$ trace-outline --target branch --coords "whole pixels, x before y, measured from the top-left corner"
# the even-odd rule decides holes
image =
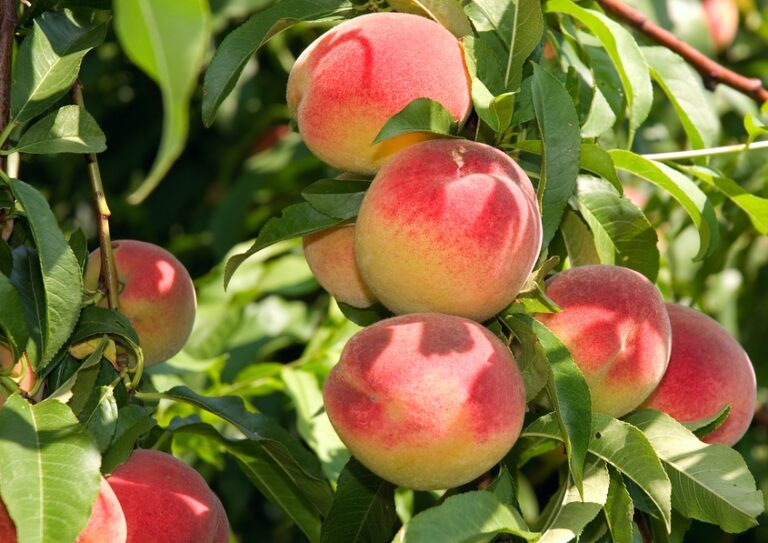
[[[10,118],[11,63],[16,21],[17,17],[15,0],[0,0],[0,134],[5,130]],[[0,156],[0,170],[4,169],[5,163],[4,157]]]
[[[759,78],[747,78],[725,67],[711,59],[686,43],[680,40],[671,33],[652,22],[641,12],[626,5],[621,0],[597,0],[604,10],[641,32],[657,43],[673,51],[682,57],[701,74],[707,87],[712,90],[720,83],[724,84],[738,90],[761,104],[768,101],[768,91],[763,85]]]

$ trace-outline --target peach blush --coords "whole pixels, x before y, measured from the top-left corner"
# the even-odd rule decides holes
[[[351,172],[373,174],[392,155],[408,145],[434,137],[425,133],[411,133],[395,137],[374,145],[373,141],[387,120],[416,98],[428,98],[441,103],[458,121],[465,119],[471,108],[470,83],[460,42],[442,26],[424,17],[400,13],[375,13],[356,17],[335,27],[318,38],[300,55],[290,73],[287,85],[287,104],[309,149],[322,160],[334,167]]]
[[[114,491],[123,509],[127,524],[128,543],[227,543],[229,530],[223,506],[199,473],[170,454],[151,450],[135,450],[126,462],[116,468],[107,480]]]
[[[594,265],[574,268],[556,275],[547,282],[547,293],[562,309],[561,313],[539,314],[535,317],[560,338],[583,373],[590,390],[594,411],[617,417],[625,415],[640,405],[660,382],[666,370],[670,353],[671,335],[669,319],[662,298],[653,284],[638,272],[620,266]]]
[[[196,308],[196,297],[193,283],[186,269],[171,253],[156,245],[136,240],[120,240],[113,243],[118,279],[121,289],[119,296],[120,310],[129,320],[137,333],[144,355],[144,366],[155,365],[170,358],[181,350],[190,334],[194,323]],[[91,290],[98,288],[101,265],[100,248],[89,255],[85,276],[85,287]],[[100,302],[101,307],[107,307],[107,298]]]
[[[642,406],[657,409],[684,423],[715,416],[728,404],[732,408],[727,418],[719,428],[702,439],[708,443],[719,443],[729,446],[734,445],[746,432],[754,415],[756,403],[756,376],[748,355],[741,346],[717,321],[694,309],[674,304],[667,304],[672,330],[672,350],[668,369],[661,382]]]
[[[520,432],[525,411],[525,393],[522,378],[511,352],[501,341],[478,323],[458,317],[433,313],[422,313],[390,318],[367,327],[351,338],[325,383],[323,393],[326,410],[334,427],[353,455],[376,474],[398,485],[419,490],[449,488],[464,484],[481,475],[502,459],[515,442]]]
[[[303,238],[304,253],[309,266],[313,274],[322,287],[339,301],[358,308],[369,307],[375,303],[376,299],[362,279],[355,259],[354,248],[354,241],[355,229],[353,224],[323,230],[306,236]]]
[[[536,197],[528,177],[516,163],[501,151],[490,146],[466,140],[451,139],[422,142],[402,151],[383,167],[372,183],[364,198],[357,218],[355,248],[357,262],[364,280],[376,297],[393,312],[400,314],[414,312],[440,312],[482,321],[501,311],[512,302],[533,269],[542,243],[542,226]]]

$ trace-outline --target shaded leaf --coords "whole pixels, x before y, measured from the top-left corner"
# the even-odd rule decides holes
[[[163,101],[163,132],[155,161],[145,180],[127,199],[132,203],[138,203],[145,199],[163,178],[183,150],[188,131],[189,102],[196,85],[210,37],[210,14],[207,0],[115,0],[114,5],[116,34],[124,51],[137,66],[159,85]]]
[[[571,265],[574,267],[586,265],[600,264],[600,258],[597,251],[592,233],[588,227],[582,220],[577,213],[569,208],[566,208],[560,228],[560,232],[563,238]]]
[[[400,523],[395,510],[394,495],[395,487],[374,474],[353,458],[349,460],[340,475],[337,490],[328,517],[323,523],[320,541],[326,543],[348,542],[353,543],[390,543]]]
[[[0,273],[0,307],[0,329],[3,333],[4,339],[10,347],[13,354],[13,359],[16,360],[20,359],[26,347],[29,336],[29,334],[24,316],[24,310],[18,292],[8,277]]]
[[[17,527],[19,541],[27,543],[71,543],[84,528],[90,516],[92,505],[99,490],[100,476],[99,470],[100,460],[99,453],[88,433],[83,429],[67,406],[55,400],[47,400],[33,406],[16,393],[11,396],[0,411],[0,482],[0,495]]]
[[[693,421],[680,423],[700,439],[705,436],[713,432],[721,426],[729,416],[731,409],[731,405],[725,405],[721,411],[710,417]]]
[[[472,33],[472,28],[459,0],[388,0],[388,4],[395,10],[399,12],[416,14],[426,16],[437,22],[446,28],[458,38],[468,35]]]
[[[387,139],[406,134],[416,132],[430,133],[445,136],[453,135],[458,127],[458,121],[442,104],[428,98],[417,98],[409,103],[401,110],[390,118],[381,129],[371,144],[379,143]]]
[[[615,470],[609,468],[610,480],[607,499],[604,510],[606,520],[612,539],[616,543],[633,543],[633,527],[634,505],[622,478]]]
[[[119,408],[117,421],[111,442],[102,459],[102,469],[105,474],[111,473],[113,469],[127,460],[133,450],[137,439],[155,426],[155,420],[147,413],[146,409],[136,404],[130,404]]]
[[[335,219],[346,220],[356,217],[361,203],[366,191],[370,185],[369,181],[330,179],[322,179],[310,185],[302,191],[302,197],[318,211]]]

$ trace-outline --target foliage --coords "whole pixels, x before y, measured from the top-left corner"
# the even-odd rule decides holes
[[[722,85],[712,92],[679,56],[621,25],[593,2],[514,0],[351,2],[339,0],[50,0],[19,8],[8,128],[0,133],[0,146],[9,166],[0,177],[0,234],[13,219],[11,238],[0,241],[0,334],[17,356],[26,351],[31,366],[45,381],[44,400],[34,405],[14,393],[0,410],[0,495],[19,526],[20,542],[71,541],[87,520],[99,477],[123,461],[136,445],[167,450],[195,464],[222,498],[236,537],[243,541],[561,541],[672,541],[725,540],[758,541],[768,538],[768,527],[758,526],[768,488],[767,373],[764,328],[768,318],[768,156],[765,143],[768,109]],[[550,267],[602,262],[630,267],[656,281],[666,299],[695,305],[718,318],[743,344],[757,368],[760,410],[751,430],[735,449],[703,444],[688,428],[655,411],[636,412],[620,420],[594,413],[583,377],[558,338],[522,309],[544,303],[533,284],[512,308],[487,325],[514,346],[532,402],[524,433],[489,481],[439,493],[396,489],[350,458],[322,409],[321,385],[351,334],[388,313],[341,308],[318,288],[301,254],[298,237],[354,218],[370,180],[338,182],[290,130],[284,92],[287,73],[298,54],[331,23],[372,10],[393,9],[430,16],[463,39],[475,113],[462,127],[438,103],[417,99],[390,120],[376,140],[412,131],[464,137],[495,145],[515,157],[535,182],[545,230],[539,284]],[[98,228],[83,155],[97,154],[109,204],[113,237],[139,238],[169,246],[197,277],[198,315],[185,351],[140,376],[141,356],[136,335],[122,315],[92,306],[81,280],[87,240],[95,240]],[[743,74],[764,77],[768,70],[768,6],[744,3],[738,42],[720,59]],[[698,0],[634,3],[681,36],[680,20],[703,17]],[[754,148],[726,155],[705,151],[712,146],[749,141]],[[69,91],[79,78],[87,102],[70,99]],[[720,420],[701,422],[702,433]]]

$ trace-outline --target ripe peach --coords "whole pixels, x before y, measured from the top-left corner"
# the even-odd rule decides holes
[[[376,303],[376,299],[362,279],[355,259],[354,246],[355,229],[353,224],[347,224],[324,230],[305,236],[303,240],[305,257],[313,274],[322,287],[339,301],[361,309]]]
[[[671,338],[670,323],[660,294],[649,280],[637,272],[623,267],[603,265],[591,265],[573,268],[556,275],[547,282],[547,294],[563,309],[559,313],[539,314],[535,317],[560,338],[583,373],[591,393],[593,410],[619,418],[638,407],[661,381],[669,361]]]
[[[18,383],[20,389],[25,392],[29,392],[34,386],[36,382],[36,375],[29,364],[22,360],[14,361],[12,352],[7,346],[0,343],[0,371],[4,371],[13,366],[9,376]],[[4,398],[0,394],[0,406],[4,405]],[[24,375],[22,378],[22,371]]]
[[[127,524],[127,543],[135,543],[227,543],[229,536],[228,521],[222,504],[199,473],[170,454],[151,450],[134,450],[127,462],[116,468],[107,480],[114,491],[123,509]]]
[[[102,478],[100,485],[100,491],[94,503],[91,516],[85,528],[76,539],[75,543],[126,543],[126,520],[119,502],[106,480]],[[7,511],[2,501],[0,501],[0,540],[4,543],[17,543],[16,528]]]
[[[462,120],[468,115],[471,104],[469,79],[460,42],[442,26],[424,17],[400,13],[375,13],[354,18],[335,27],[314,41],[298,58],[289,76],[287,87],[287,104],[307,145],[320,159],[337,168],[358,173],[374,173],[389,156],[406,146],[433,137],[425,133],[412,133],[394,137],[373,146],[373,141],[388,119],[416,98],[428,98],[439,102],[457,119]]]
[[[376,474],[396,484],[415,489],[437,489],[454,487],[468,482],[486,472],[507,453],[519,436],[525,411],[525,393],[522,379],[514,358],[508,348],[488,330],[475,322],[458,317],[433,313],[423,313],[390,318],[365,328],[350,339],[325,383],[323,393],[326,410],[334,427],[353,455]]]
[[[726,420],[718,429],[704,437],[703,441],[710,443],[719,443],[730,446],[736,443],[747,431],[755,411],[756,401],[756,376],[748,355],[741,346],[719,323],[703,313],[690,308],[674,304],[666,304],[672,328],[672,350],[668,368],[661,382],[644,403],[643,407],[658,409],[683,422],[698,420],[716,415],[729,403],[731,410]]]
[[[703,0],[703,7],[714,45],[716,51],[720,52],[726,49],[733,43],[739,28],[739,11],[737,3],[733,0]]]
[[[538,256],[542,240],[542,226],[536,197],[528,177],[516,163],[502,152],[490,146],[466,140],[450,139],[422,142],[402,151],[383,167],[372,183],[362,203],[356,223],[356,258],[364,280],[378,299],[396,314],[430,311],[457,315],[481,321],[494,315],[512,302],[532,270]]]
[[[137,333],[144,355],[144,366],[150,366],[167,360],[181,350],[190,334],[194,323],[196,308],[196,297],[193,283],[186,269],[172,254],[160,247],[146,242],[131,240],[121,240],[113,242],[118,278],[121,288],[119,298],[120,310],[129,320]],[[100,249],[95,249],[89,257],[85,275],[85,287],[94,291],[98,286],[101,267]],[[106,297],[99,304],[107,308]]]

